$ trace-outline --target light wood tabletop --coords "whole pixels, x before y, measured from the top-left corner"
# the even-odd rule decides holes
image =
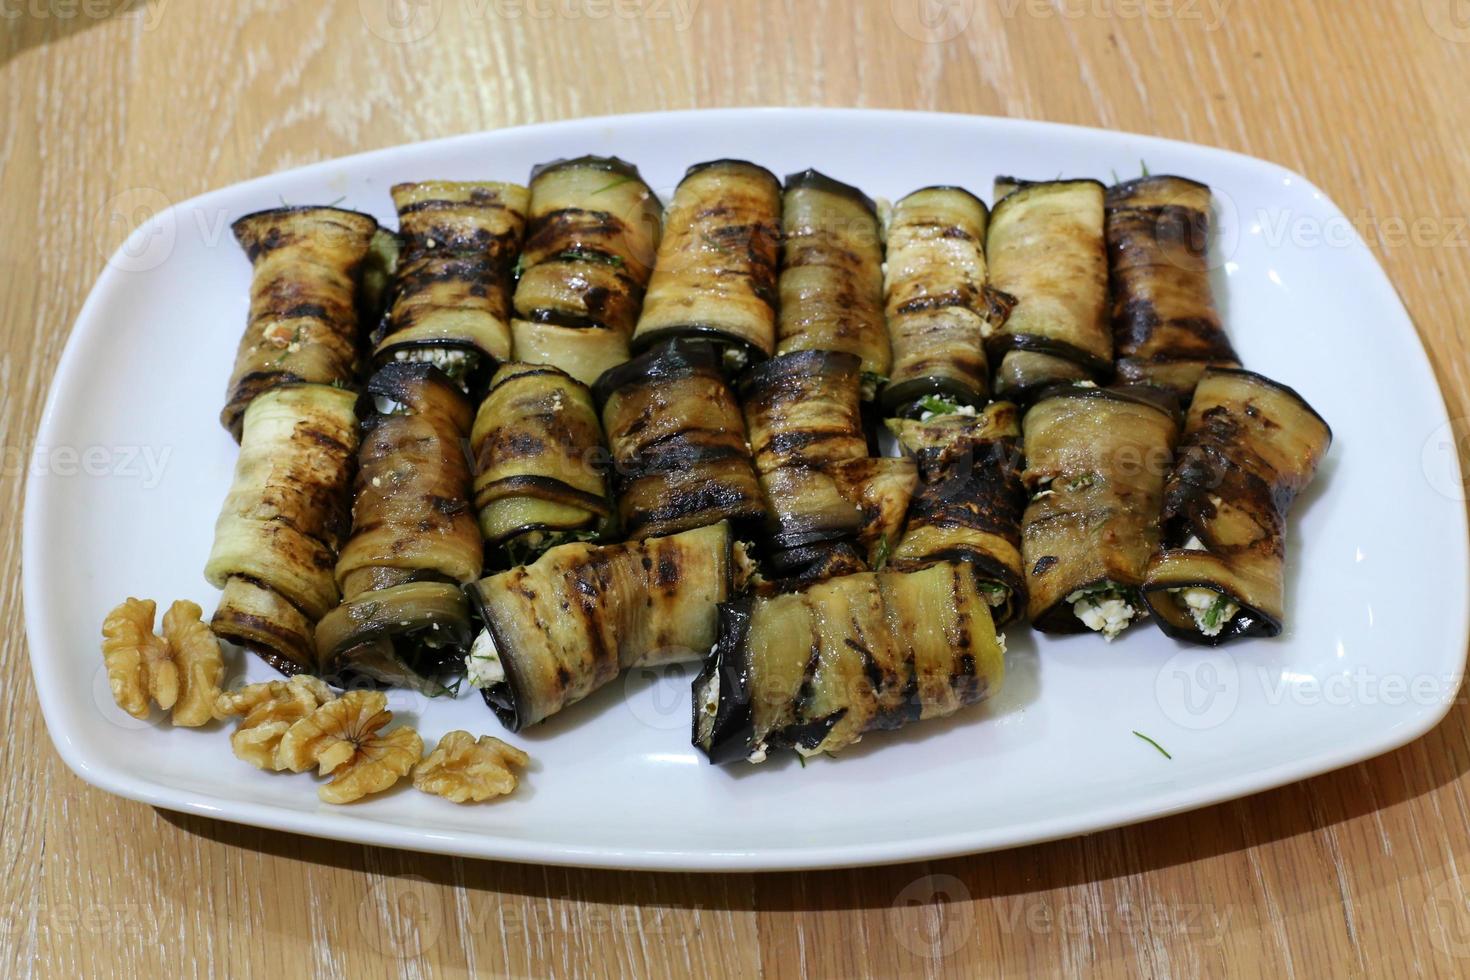
[[[1469,712],[1463,694],[1433,733],[1390,755],[1281,790],[1132,828],[996,854],[848,872],[721,876],[584,871],[434,857],[310,839],[166,813],[91,789],[64,767],[46,734],[27,665],[18,570],[23,471],[57,357],[88,289],[127,229],[167,202],[295,165],[424,138],[577,116],[675,108],[774,104],[890,107],[1026,117],[1157,134],[1257,154],[1308,175],[1343,207],[1385,266],[1425,339],[1465,452],[1470,401],[1470,9],[1463,0],[1282,4],[1266,0],[773,0],[322,0],[190,4],[157,0],[0,0],[0,345],[0,433],[7,556],[0,694],[5,726],[0,824],[0,959],[5,975],[129,972],[357,976],[385,974],[859,976],[1035,974],[1254,975],[1463,974],[1470,970]]]

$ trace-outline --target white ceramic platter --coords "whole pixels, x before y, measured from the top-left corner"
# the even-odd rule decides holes
[[[24,533],[24,595],[31,658],[41,707],[59,753],[82,778],[109,791],[157,806],[255,825],[372,844],[520,861],[656,869],[781,869],[873,864],[1006,847],[1135,822],[1264,790],[1386,752],[1424,733],[1443,716],[1459,687],[1468,634],[1465,496],[1444,404],[1410,320],[1384,274],[1342,211],[1300,175],[1229,152],[1141,136],[1014,120],[894,112],[772,109],[659,114],[582,120],[478,134],[362,154],[243,183],[158,210],[112,258],[85,304],[60,363],[30,462]],[[318,803],[312,776],[262,773],[232,758],[224,727],[196,732],[137,722],[112,707],[97,647],[102,615],[126,595],[216,602],[201,573],[238,450],[216,420],[247,308],[249,266],[228,232],[233,217],[282,203],[337,202],[393,222],[389,185],[424,178],[525,180],[533,163],[586,153],[615,154],[636,163],[665,200],[688,164],[717,157],[747,157],[782,175],[812,166],[890,200],[924,184],[964,184],[986,197],[997,172],[1036,178],[1172,172],[1211,183],[1219,200],[1216,287],[1228,329],[1247,366],[1296,387],[1332,424],[1336,439],[1317,479],[1290,517],[1286,634],[1210,652],[1175,644],[1147,623],[1108,647],[1095,637],[1044,638],[1012,626],[1007,682],[994,701],[952,719],[870,738],[840,759],[713,769],[688,744],[689,669],[629,675],[539,729],[508,737],[536,761],[514,798],[466,808],[404,788],[346,808]],[[434,702],[399,693],[390,700],[430,741],[452,728],[505,735],[476,695]],[[272,672],[236,653],[231,670],[261,681]],[[1147,734],[1173,755],[1169,760],[1133,733]]]

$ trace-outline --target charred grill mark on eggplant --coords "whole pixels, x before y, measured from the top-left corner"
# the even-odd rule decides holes
[[[715,763],[763,760],[769,751],[794,747],[807,754],[839,751],[870,731],[892,729],[919,720],[946,716],[999,690],[1004,674],[1003,650],[984,599],[967,566],[945,562],[914,571],[867,572],[830,579],[800,591],[728,603],[721,607],[718,640],[693,684],[693,742]]]
[[[344,600],[316,625],[316,647],[321,670],[337,676],[367,676],[375,681],[436,694],[445,691],[440,679],[456,666],[471,638],[468,608],[459,587],[480,577],[483,544],[469,508],[470,470],[462,448],[472,417],[470,401],[453,380],[428,363],[390,362],[374,373],[358,403],[361,431],[351,536],[336,562],[335,577]]]
[[[616,331],[626,340],[633,334],[662,233],[660,203],[633,166],[614,158],[585,157],[537,167],[531,179],[529,222],[521,259],[522,274],[513,299],[517,316],[530,322],[578,328],[600,327]]]
[[[1025,497],[1021,476],[1020,425],[1015,405],[997,401],[977,415],[943,414],[926,420],[892,419],[887,424],[903,450],[917,461],[921,482],[908,511],[904,532],[889,562],[899,570],[917,569],[936,562],[961,561],[970,564],[991,605],[995,621],[1002,626],[1019,616],[1026,607],[1027,589],[1020,541]]]
[[[231,488],[222,507],[205,573],[210,583],[225,590],[211,625],[218,635],[249,648],[284,673],[315,672],[318,662],[312,638],[313,625],[338,602],[339,595],[333,572],[337,550],[349,527],[350,486],[358,441],[354,393],[329,385],[282,385],[258,395],[244,412],[240,453]]]
[[[705,343],[677,340],[658,346],[629,362],[604,373],[593,392],[600,406],[611,458],[622,526],[631,539],[666,534],[727,520],[745,529],[757,525],[766,515],[739,408],[723,376],[718,355]]]
[[[703,336],[723,347],[736,366],[774,353],[781,208],[781,183],[768,171],[746,161],[724,160],[691,166],[676,190],[666,217],[664,234],[633,341],[636,350],[676,336]]]
[[[511,293],[514,267],[526,228],[529,193],[525,187],[509,183],[432,181],[394,185],[391,192],[399,215],[401,250],[395,271],[392,305],[376,344],[375,357],[380,364],[393,360],[430,360],[471,391],[482,385],[492,367],[511,358]]]
[[[997,202],[991,213],[986,242],[991,287],[1009,311],[1002,326],[988,338],[987,353],[996,373],[995,394],[1014,401],[1025,401],[1045,386],[1067,380],[1104,380],[1111,373],[1113,352],[1107,305],[1108,286],[1104,226],[1104,187],[1094,180],[1019,181],[1014,178],[997,178]]]
[[[1239,360],[1225,333],[1213,300],[1207,258],[1210,229],[1211,192],[1208,186],[1179,177],[1151,175],[1110,187],[1106,197],[1106,229],[1113,299],[1112,325],[1120,382],[1147,383],[1169,388],[1186,403],[1203,370],[1209,366],[1238,366]]]
[[[1243,636],[1275,636],[1281,632],[1284,613],[1284,540],[1286,517],[1296,496],[1309,484],[1332,439],[1327,423],[1294,390],[1249,371],[1207,367],[1196,386],[1176,461],[1165,486],[1162,549],[1151,559],[1142,592],[1161,629],[1177,639],[1212,645]],[[1198,617],[1189,608],[1190,592],[1202,599],[1217,597]]]
[[[596,540],[606,531],[612,511],[607,498],[605,449],[600,422],[590,391],[582,384],[556,368],[517,363],[501,367],[475,418],[471,446],[476,463],[475,504],[486,543],[504,553],[512,564],[523,564],[554,544],[570,539]]]
[[[885,286],[887,326],[893,352],[892,374],[883,396],[885,410],[898,414],[925,395],[942,395],[962,405],[982,405],[989,393],[989,372],[983,342],[999,317],[987,286],[987,270],[983,248],[989,217],[985,204],[962,189],[934,187],[917,190],[896,203],[888,225]]]
[[[503,723],[513,731],[537,723],[584,697],[633,666],[656,666],[699,659],[711,648],[717,636],[718,604],[732,597],[731,539],[728,524],[720,523],[674,535],[615,545],[565,544],[548,550],[535,563],[491,576],[465,588],[504,668],[504,679],[483,689],[484,697]]]
[[[876,381],[887,379],[891,365],[891,351],[883,316],[882,239],[874,203],[856,189],[811,170],[787,177],[783,198],[777,354],[808,350],[838,351],[858,355],[863,373]]]
[[[1025,415],[1022,423],[1026,458],[1023,484],[1032,497],[1023,516],[1022,562],[1028,570],[1028,614],[1035,628],[1045,632],[1078,632],[1086,627],[1073,605],[1098,589],[1126,604],[1132,616],[1139,608],[1137,593],[1151,554],[1158,548],[1164,477],[1169,469],[1179,429],[1172,398],[1158,389],[1136,388],[1107,389],[1064,386],[1043,393]]]
[[[352,386],[359,366],[359,276],[379,226],[371,216],[330,207],[286,207],[245,215],[232,224],[233,233],[252,264],[250,312],[236,357],[220,422],[239,441],[244,410],[257,395],[278,385],[300,383]]]

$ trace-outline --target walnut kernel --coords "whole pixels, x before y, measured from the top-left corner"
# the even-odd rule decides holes
[[[524,768],[530,761],[526,753],[494,737],[481,735],[477,740],[466,731],[455,730],[443,736],[433,751],[413,768],[413,784],[418,790],[438,795],[457,803],[478,802],[512,792],[517,787],[517,779],[511,767]]]

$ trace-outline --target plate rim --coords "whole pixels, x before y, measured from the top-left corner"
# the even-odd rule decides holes
[[[103,763],[64,729],[68,716],[54,668],[38,651],[57,645],[49,636],[53,598],[42,590],[40,531],[51,508],[38,472],[27,472],[22,513],[22,599],[28,659],[48,735],[65,764],[85,782],[124,798],[179,812],[340,841],[470,857],[567,866],[638,870],[742,872],[861,867],[985,852],[1060,839],[1143,822],[1260,793],[1378,757],[1426,735],[1447,715],[1465,678],[1464,654],[1452,662],[1444,698],[1404,710],[1399,720],[1348,749],[1328,749],[1270,767],[1210,779],[1208,785],[1152,793],[1146,806],[1124,803],[1090,807],[1080,816],[1060,815],[1031,824],[853,844],[722,850],[581,845],[449,830],[426,831],[355,815],[349,809],[308,811],[172,787]],[[173,204],[139,224],[137,231],[224,192],[247,192],[286,178],[299,177],[381,155],[475,141],[491,134],[647,123],[676,124],[680,118],[747,117],[760,115],[926,119],[945,126],[964,125],[1125,139],[1192,152],[1207,151],[1296,182],[1339,216],[1346,212],[1307,177],[1279,164],[1233,150],[1159,136],[1049,121],[969,114],[885,109],[762,106],[743,108],[691,109],[569,118],[471,132],[386,146],[289,168],[206,191]],[[95,309],[121,272],[126,240],[104,264],[74,320],[55,367],[31,446],[47,445],[66,380],[77,372],[84,338],[94,335],[102,322]],[[1399,310],[1412,343],[1411,365],[1433,384],[1431,424],[1446,425],[1450,420],[1447,401],[1420,332],[1378,258],[1351,223],[1353,250],[1366,258],[1374,273],[1370,288]],[[1462,505],[1456,508],[1451,560],[1463,584],[1470,585],[1470,519]],[[1470,644],[1470,596],[1461,588],[1457,631],[1462,651]],[[1463,479],[1457,454],[1451,462],[1456,479]]]

